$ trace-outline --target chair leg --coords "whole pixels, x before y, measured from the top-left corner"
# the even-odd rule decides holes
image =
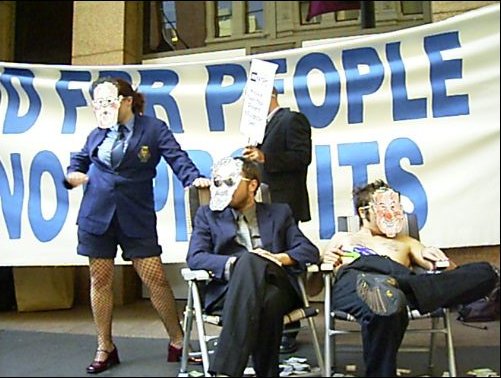
[[[323,374],[325,370],[324,361],[321,350],[318,335],[315,324],[313,318],[311,318],[311,317],[307,319],[311,333],[312,336],[314,349],[317,361],[321,374]]]
[[[324,372],[324,361],[321,350],[318,335],[316,328],[315,323],[312,317],[308,317],[307,319],[313,340],[313,344],[318,366],[322,375]],[[304,306],[309,307],[309,302],[304,283],[303,279],[299,279],[298,282]]]
[[[332,353],[331,346],[332,348],[331,327],[331,273],[324,273],[324,317],[325,321],[324,348],[324,372],[323,376],[328,377],[332,377]]]
[[[444,320],[446,331],[446,340],[448,357],[449,373],[450,377],[456,377],[457,375],[455,358],[455,354],[452,337],[450,317],[450,311],[447,307],[444,311],[445,311]]]
[[[188,284],[189,287],[188,292],[188,296],[184,314],[183,327],[183,334],[184,332],[183,341],[183,351],[181,361],[180,371],[178,376],[188,376],[188,370],[187,372],[189,354],[190,348],[190,343],[193,320],[194,311],[193,304],[193,298],[192,289],[193,281],[189,281]]]
[[[439,319],[434,317],[433,317],[429,320],[431,320],[431,324],[432,332],[430,332],[429,354],[428,357],[428,371],[430,375],[433,375],[434,363],[435,356],[436,338],[436,333],[435,331],[438,327]]]
[[[209,369],[209,355],[207,345],[207,339],[203,317],[203,313],[202,306],[198,289],[197,285],[193,283],[192,288],[194,304],[195,316],[197,325],[197,329],[202,360],[204,372],[205,376],[210,376],[208,371]]]

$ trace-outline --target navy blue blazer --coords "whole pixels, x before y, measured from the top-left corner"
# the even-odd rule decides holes
[[[106,136],[107,130],[98,128],[91,131],[82,150],[71,157],[70,164],[67,169],[68,173],[76,171],[86,173],[89,179],[86,185],[78,216],[77,223],[82,230],[95,234],[103,234],[108,227],[116,210],[122,230],[125,234],[131,237],[149,238],[157,236],[156,223],[156,215],[154,207],[153,179],[156,175],[156,167],[163,156],[177,177],[185,187],[190,185],[195,179],[202,175],[187,154],[179,145],[173,134],[165,123],[159,119],[147,116],[135,115],[134,128],[122,161],[116,169],[112,169],[102,162],[97,156],[98,148]],[[70,185],[66,181],[65,186],[70,189]]]
[[[227,289],[228,283],[224,277],[225,265],[230,256],[239,256],[243,253],[249,253],[244,247],[235,241],[237,226],[230,206],[221,211],[211,211],[209,207],[206,205],[199,208],[195,216],[194,225],[187,255],[187,264],[190,269],[203,269],[212,272],[214,278],[208,285],[205,297],[205,307],[209,306],[219,298]],[[290,207],[280,203],[270,204],[257,202],[256,207],[256,214],[263,249],[273,253],[287,252],[291,258],[296,261],[296,265],[284,267],[289,275],[291,282],[298,292],[297,280],[295,276],[305,271],[307,263],[319,263],[319,250],[302,232],[295,223]]]

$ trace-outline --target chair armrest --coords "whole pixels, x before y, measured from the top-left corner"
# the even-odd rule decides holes
[[[331,263],[323,263],[321,264],[320,265],[320,271],[324,272],[325,273],[330,273],[334,272],[334,265]]]
[[[307,264],[307,270],[306,268],[307,273],[314,273],[319,272],[320,269],[319,264]]]
[[[207,281],[211,279],[212,278],[212,274],[208,271],[204,270],[192,270],[188,268],[181,268],[181,273],[185,281]]]
[[[334,271],[334,265],[331,263],[323,263],[319,264],[311,264],[307,266],[307,272],[309,273],[326,272],[330,272]]]

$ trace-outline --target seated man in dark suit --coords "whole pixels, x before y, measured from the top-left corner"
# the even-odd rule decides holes
[[[212,168],[211,197],[209,206],[201,206],[197,211],[187,257],[187,264],[192,269],[204,269],[212,272],[213,280],[208,284],[205,297],[205,307],[208,312],[222,310],[223,325],[215,355],[210,367],[211,373],[224,376],[242,376],[251,354],[257,376],[279,376],[279,351],[284,315],[302,304],[295,276],[305,271],[307,264],[319,262],[319,251],[304,235],[298,227],[288,206],[284,204],[268,204],[255,202],[255,194],[260,185],[260,166],[250,160],[228,157],[216,163]]]

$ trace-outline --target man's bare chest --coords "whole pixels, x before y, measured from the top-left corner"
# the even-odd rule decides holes
[[[353,234],[348,238],[347,243],[343,243],[344,247],[348,246],[348,249],[355,251],[361,247],[369,254],[374,254],[392,257],[400,260],[401,255],[407,253],[405,244],[395,239],[389,239],[384,237],[371,235],[365,235],[357,233],[358,234]]]

